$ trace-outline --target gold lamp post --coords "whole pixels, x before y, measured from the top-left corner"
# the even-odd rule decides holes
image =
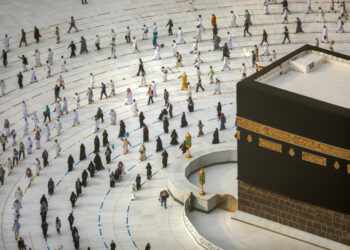
[[[188,132],[185,137],[186,147],[188,151],[187,156],[186,154],[186,158],[192,158],[192,155],[190,154],[191,142],[191,136]]]
[[[201,186],[201,190],[199,194],[201,195],[205,195],[205,193],[203,189],[203,185],[205,184],[205,173],[202,167],[201,170],[199,172],[199,183]]]

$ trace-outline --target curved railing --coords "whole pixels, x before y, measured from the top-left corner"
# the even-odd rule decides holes
[[[194,239],[197,243],[205,249],[214,250],[222,250],[222,249],[206,239],[202,236],[200,235],[196,229],[192,224],[187,215],[188,215],[189,211],[189,199],[187,198],[184,202],[183,219],[186,229],[188,232]]]
[[[199,156],[189,161],[186,159],[179,159],[176,166],[168,169],[168,188],[174,199],[183,204],[191,192],[198,195],[200,188],[189,182],[188,177],[189,176],[203,167],[207,167],[213,165],[231,162],[237,162],[237,150],[227,149],[227,147],[222,147],[221,149],[207,154],[203,149],[202,155],[201,152],[196,152]],[[194,203],[195,210],[196,209],[203,212],[210,212],[218,206],[227,210],[232,211],[237,204],[237,200],[232,195],[230,199],[225,195],[219,195],[215,193],[208,192],[202,196],[196,196]]]

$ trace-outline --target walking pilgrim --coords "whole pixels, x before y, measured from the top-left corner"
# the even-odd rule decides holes
[[[134,36],[132,40],[133,53],[140,52],[139,48],[138,50],[137,42],[135,36]]]
[[[61,65],[60,72],[61,73],[67,72],[68,71],[66,67],[66,61],[63,56],[61,56],[61,60],[60,65]]]
[[[163,66],[161,67],[162,77],[162,81],[165,82],[167,81],[167,73],[168,73],[167,69]]]
[[[179,27],[178,34],[178,42],[179,44],[183,44],[186,43],[183,36],[183,31],[181,27]]]
[[[24,117],[24,132],[23,136],[25,136],[29,135],[29,124],[26,117],[25,119]]]
[[[134,117],[138,116],[138,108],[136,100],[134,98],[133,102],[132,107],[133,118]]]
[[[22,114],[25,119],[28,115],[27,109],[27,105],[25,101],[22,101]]]
[[[44,135],[45,133],[46,141],[48,141],[50,140],[50,128],[47,122],[44,126],[43,131]]]
[[[234,11],[231,10],[230,12],[231,14],[231,19],[230,26],[233,27],[237,27],[238,26],[236,20],[236,13],[235,15]]]
[[[46,61],[46,67],[47,73],[47,77],[48,79],[51,75],[51,67],[49,61]]]
[[[61,135],[62,131],[62,124],[59,118],[57,118],[56,121],[55,125],[57,136]]]
[[[1,96],[4,96],[6,94],[5,91],[6,87],[5,82],[2,78],[0,81]]]
[[[94,74],[91,72],[89,76],[90,86],[91,89],[94,89],[95,79]]]
[[[232,49],[233,48],[232,43],[232,34],[231,36],[230,32],[227,32],[228,37],[227,40],[227,45],[229,49]]]
[[[313,12],[311,8],[312,0],[307,0],[307,9],[306,14],[308,14]]]
[[[328,36],[328,29],[326,25],[323,26],[322,37],[322,41],[320,42],[325,43],[329,43]]]
[[[34,83],[37,82],[36,72],[35,72],[34,68],[31,68],[31,70],[30,83]]]
[[[264,3],[264,14],[267,15],[269,14],[269,0],[266,0]]]
[[[32,141],[31,137],[28,137],[27,142],[26,149],[27,147],[27,152],[28,154],[32,154],[33,141]]]
[[[68,102],[66,97],[63,98],[62,115],[63,113],[68,114]]]
[[[72,98],[74,98],[76,102],[76,109],[79,109],[80,105],[80,95],[77,93],[74,94],[76,95]]]
[[[11,51],[10,50],[10,42],[9,38],[7,34],[5,34],[4,43],[3,41],[4,46],[4,50],[7,52]]]
[[[115,59],[117,58],[116,53],[116,45],[114,40],[110,43],[111,53],[111,57],[110,55],[109,59],[113,59],[111,58]]]
[[[79,121],[78,113],[76,109],[74,109],[73,112],[74,118],[73,123],[73,127],[79,125],[80,124]]]
[[[142,40],[144,40],[148,39],[148,29],[146,25],[144,24],[142,28]]]
[[[155,46],[155,51],[154,60],[160,60],[161,58],[160,51],[160,47],[158,43],[156,43]]]
[[[125,105],[129,105],[132,104],[133,100],[133,96],[130,88],[127,88],[126,101]]]
[[[343,21],[341,17],[338,17],[338,22],[337,20],[338,26],[336,32],[337,34],[339,32],[344,33],[345,32],[343,26]]]
[[[125,137],[121,139],[123,143],[123,154],[127,154],[129,152],[129,148],[127,147],[131,146],[131,145],[127,138]]]
[[[116,95],[115,90],[115,85],[113,80],[111,78],[110,83],[110,90],[111,88],[110,92],[109,97],[115,96]]]
[[[40,57],[40,53],[38,49],[36,49],[35,52],[34,57],[35,55],[35,67],[40,67],[42,65],[41,62]]]
[[[115,110],[111,109],[110,113],[108,114],[110,114],[111,124],[112,125],[116,125],[117,115]]]
[[[36,147],[36,149],[40,149],[40,144],[41,134],[41,130],[38,126],[35,131],[35,135],[34,139],[35,138],[34,142]]]

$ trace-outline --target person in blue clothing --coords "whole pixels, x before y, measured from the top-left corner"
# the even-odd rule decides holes
[[[221,113],[220,118],[220,130],[224,130],[225,128],[226,118],[224,114],[225,113]]]
[[[302,28],[302,24],[300,19],[298,18],[300,17],[296,17],[297,22],[296,20],[297,25],[295,34],[300,33],[304,33]]]
[[[157,42],[157,33],[155,33],[154,32],[153,37],[152,43],[154,47],[155,47],[155,46]]]
[[[106,93],[106,86],[102,81],[101,86],[101,91],[100,100],[101,100],[103,95],[105,95],[106,98],[108,98],[108,97]]]
[[[49,119],[49,123],[51,121],[50,112],[50,108],[48,106],[47,104],[44,112],[44,122],[45,124],[47,117]]]
[[[252,55],[252,67],[257,66],[258,66],[256,63],[256,55],[254,51],[254,50],[251,51]]]
[[[164,189],[164,191],[163,189],[160,193],[159,200],[161,202],[161,206],[165,205],[164,206],[164,208],[167,209],[166,202],[167,204],[167,198],[169,198],[169,192],[168,194],[167,190]]]

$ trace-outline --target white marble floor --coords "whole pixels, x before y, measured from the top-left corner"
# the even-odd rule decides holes
[[[226,250],[233,249],[262,249],[266,250],[271,249],[290,249],[288,250],[297,249],[322,249],[311,245],[264,229],[231,219],[232,213],[218,208],[217,208],[207,215],[197,211],[190,213],[189,218],[200,234],[204,237],[218,246]]]
[[[220,164],[211,166],[204,168],[206,175],[206,184],[204,185],[204,189],[212,193],[221,194],[230,194],[237,198],[238,198],[237,173],[237,163],[227,163],[225,164]],[[192,174],[188,178],[191,183],[198,187],[202,187],[199,183],[198,170]]]

